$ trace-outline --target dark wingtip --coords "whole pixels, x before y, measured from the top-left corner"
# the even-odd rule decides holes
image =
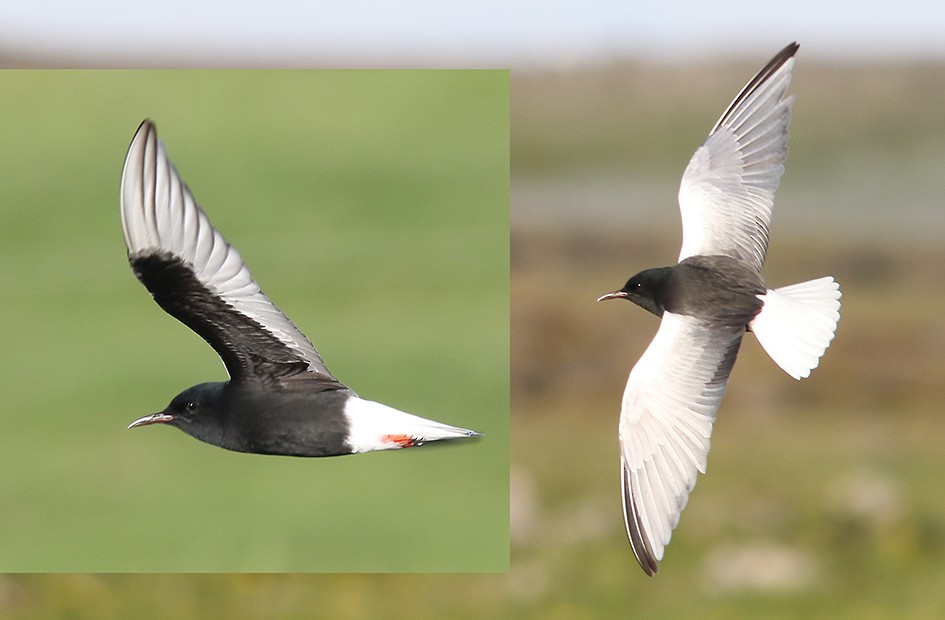
[[[623,501],[623,509],[626,531],[631,548],[638,563],[645,573],[651,577],[656,575],[659,571],[659,564],[645,533],[639,523],[636,506],[633,502],[629,479],[629,473],[626,466],[621,464],[621,481]]]
[[[792,42],[776,54],[763,68],[758,71],[742,89],[737,96],[729,105],[708,134],[712,135],[726,120],[735,108],[751,93],[775,73],[789,60],[794,56],[799,48],[798,42]]]
[[[754,79],[760,82],[775,71],[789,59],[794,57],[799,48],[798,42],[791,42],[776,54],[772,58],[757,74]]]

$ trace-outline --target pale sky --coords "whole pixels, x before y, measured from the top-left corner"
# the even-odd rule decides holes
[[[59,54],[78,62],[133,66],[141,57],[168,61],[264,66],[301,65],[446,67],[451,65],[502,67],[569,64],[621,57],[679,60],[698,54],[765,54],[797,39],[809,57],[846,58],[945,58],[945,3],[940,0],[901,0],[897,2],[865,3],[861,0],[797,0],[793,2],[752,0],[707,1],[675,0],[633,2],[614,0],[586,0],[574,3],[503,0],[452,2],[445,0],[334,0],[326,3],[296,0],[210,2],[206,0],[165,0],[142,3],[107,0],[23,0],[0,4],[0,55],[31,53]]]

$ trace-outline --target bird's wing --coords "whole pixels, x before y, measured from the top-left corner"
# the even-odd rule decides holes
[[[622,488],[625,522],[630,542],[636,558],[647,573],[654,575],[699,472],[704,473],[713,423],[744,333],[744,328],[713,326],[692,317],[665,312],[657,334],[631,372],[623,397],[619,431],[622,460]]]
[[[743,89],[722,115],[703,144],[697,149],[683,175],[678,197],[682,219],[683,239],[679,260],[696,255],[725,255],[745,261],[760,273],[767,251],[769,227],[775,192],[782,174],[787,153],[788,128],[793,97],[786,97],[798,44],[792,43],[773,58]]]
[[[210,344],[220,356],[233,379],[276,381],[286,378],[309,379],[322,384],[325,389],[344,387],[331,374],[309,340],[262,292],[235,248],[228,244],[196,202],[169,159],[152,123],[146,119],[138,129],[126,155],[121,184],[121,220],[130,263],[135,274],[164,310],[188,326]]]

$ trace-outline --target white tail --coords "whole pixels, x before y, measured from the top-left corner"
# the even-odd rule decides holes
[[[347,442],[355,453],[371,451],[412,447],[439,440],[482,436],[478,433],[468,429],[448,425],[416,416],[373,401],[365,400],[352,395],[345,403],[344,413],[348,426]]]
[[[762,309],[749,326],[766,352],[783,370],[796,379],[807,378],[818,363],[834,336],[840,316],[839,312],[841,293],[837,282],[830,276],[772,290],[758,297],[765,303]]]

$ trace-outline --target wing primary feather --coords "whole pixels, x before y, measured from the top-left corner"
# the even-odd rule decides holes
[[[623,511],[626,530],[631,547],[636,559],[647,575],[652,576],[656,574],[659,568],[658,561],[646,537],[646,533],[640,523],[640,518],[633,497],[629,478],[631,474],[624,462],[621,468],[621,481],[623,501]]]
[[[790,44],[752,78],[727,108],[691,159],[680,184],[679,201],[683,230],[683,241],[679,261],[689,256],[722,254],[746,261],[760,272],[767,252],[768,233],[775,192],[778,186],[787,154],[787,131],[793,97],[785,95],[790,82],[796,44]]]
[[[730,104],[709,133],[709,136],[716,131],[741,104],[748,97],[762,84],[770,78],[785,63],[794,56],[799,48],[799,44],[792,42],[783,49],[771,59],[768,64],[752,77],[750,81],[745,85],[738,95]]]
[[[639,563],[648,574],[652,574],[668,542],[700,474],[704,473],[713,423],[744,331],[740,326],[718,327],[693,317],[665,312],[658,332],[630,374],[621,410],[620,433],[624,511],[628,537]]]

